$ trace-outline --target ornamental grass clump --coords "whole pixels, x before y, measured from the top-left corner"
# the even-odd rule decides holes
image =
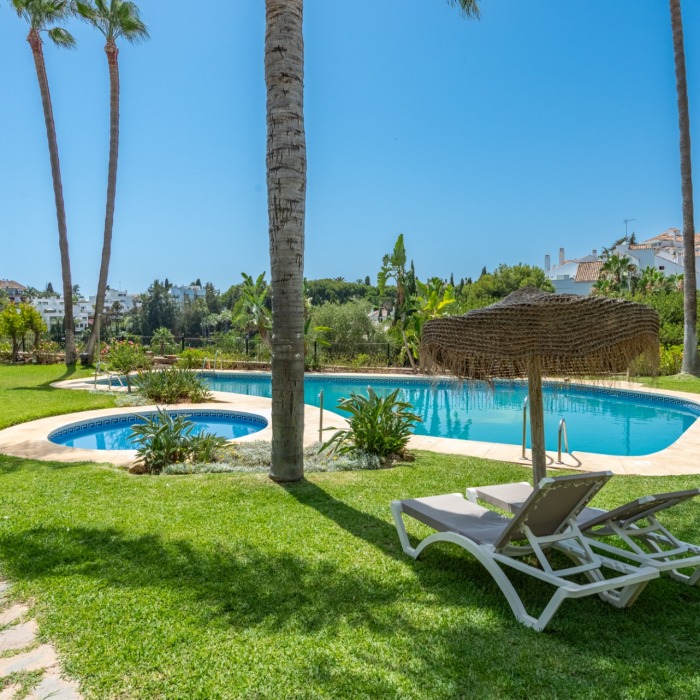
[[[184,401],[195,403],[207,402],[212,400],[212,395],[207,386],[204,378],[192,371],[173,367],[159,371],[141,371],[133,383],[141,394],[154,403],[174,404]]]
[[[421,418],[413,412],[413,406],[409,403],[398,399],[399,388],[381,398],[368,386],[368,396],[352,393],[350,397],[341,399],[337,407],[350,415],[348,430],[339,430],[325,443],[321,446],[321,450],[344,453],[364,453],[378,456],[383,463],[408,458],[406,447],[416,422],[422,422]]]
[[[133,426],[131,436],[137,447],[138,465],[150,474],[159,474],[167,466],[172,464],[210,462],[215,461],[219,452],[226,446],[227,442],[223,437],[204,432],[197,434],[193,433],[195,424],[183,414],[171,414],[159,407],[156,415],[143,417],[143,422]]]

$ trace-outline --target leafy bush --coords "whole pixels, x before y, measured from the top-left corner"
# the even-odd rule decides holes
[[[204,359],[210,355],[211,353],[203,349],[188,348],[180,353],[177,364],[178,367],[186,369],[194,369],[201,368]]]
[[[0,361],[5,362],[11,362],[13,355],[13,351],[11,343],[3,341],[0,341]]]
[[[193,403],[199,403],[212,400],[212,396],[203,377],[190,370],[173,367],[160,371],[141,371],[133,383],[141,394],[154,403],[174,404],[183,401],[189,401]]]
[[[207,433],[193,435],[194,423],[181,414],[171,415],[159,407],[157,414],[151,417],[143,416],[143,422],[133,426],[131,435],[137,447],[138,461],[151,474],[160,473],[168,464],[190,462],[212,461],[217,451],[222,449],[227,443],[224,438]]]
[[[666,348],[661,347],[659,373],[662,376],[667,376],[680,373],[681,369],[683,353],[683,349],[682,345],[677,345]]]
[[[131,393],[131,378],[129,374],[134,371],[150,367],[151,361],[142,346],[129,340],[130,341],[118,341],[109,348],[107,355],[107,360],[112,371],[123,373],[126,377],[128,392]]]
[[[57,362],[57,357],[61,350],[59,344],[53,341],[42,340],[35,346],[34,355],[38,364],[52,364]]]
[[[338,430],[321,448],[343,453],[359,451],[379,456],[383,460],[404,456],[406,445],[411,435],[415,423],[421,422],[421,418],[412,412],[412,404],[397,399],[400,389],[396,389],[385,397],[378,396],[369,386],[367,396],[351,393],[350,397],[341,399],[337,408],[349,414],[350,430]]]

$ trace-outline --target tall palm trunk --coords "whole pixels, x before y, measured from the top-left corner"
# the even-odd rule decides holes
[[[101,261],[96,298],[94,322],[85,352],[92,361],[94,356],[99,333],[100,324],[103,313],[111,254],[111,249],[116,193],[119,140],[119,113],[120,91],[118,59],[118,49],[114,41],[108,40],[105,46],[110,80],[110,141],[106,208]]]
[[[671,21],[673,38],[680,141],[680,157],[682,200],[684,262],[684,342],[681,372],[695,374],[700,373],[700,359],[698,355],[697,320],[697,307],[695,237],[691,159],[690,127],[684,46],[683,31],[680,0],[670,0]]]
[[[32,29],[27,38],[32,51],[40,90],[45,120],[50,158],[59,236],[59,244],[63,284],[65,339],[65,359],[66,365],[75,364],[77,357],[75,339],[73,308],[73,293],[66,219],[58,149],[52,105],[45,65],[42,42],[39,32]]]
[[[300,480],[303,476],[304,379],[304,308],[302,290],[303,278],[306,177],[306,150],[303,111],[304,49],[302,30],[303,0],[266,0],[265,73],[267,92],[267,178],[273,321],[272,336],[272,460],[270,476],[273,480],[283,482]]]

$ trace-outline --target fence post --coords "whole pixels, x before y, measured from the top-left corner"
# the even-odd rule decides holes
[[[245,355],[248,356],[249,356],[249,337],[246,335],[244,339],[245,345]]]
[[[387,367],[390,367],[391,365],[390,348],[390,343],[387,343],[386,345],[387,363]]]
[[[316,366],[318,362],[317,355],[317,341],[314,341],[314,363]]]
[[[184,351],[185,349],[185,340],[184,333],[181,337],[181,351]]]

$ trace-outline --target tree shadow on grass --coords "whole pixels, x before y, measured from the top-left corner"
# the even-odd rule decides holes
[[[54,615],[77,616],[99,596],[100,608],[113,606],[132,629],[146,613],[150,627],[166,629],[169,640],[179,638],[169,630],[188,623],[182,646],[192,645],[192,655],[206,653],[207,633],[237,635],[246,629],[258,639],[318,639],[311,649],[292,657],[295,663],[313,670],[308,697],[524,697],[527,683],[538,680],[529,697],[593,697],[652,696],[666,686],[666,697],[700,689],[696,658],[700,650],[700,593],[669,581],[653,581],[632,610],[618,611],[594,598],[567,602],[553,622],[550,634],[537,634],[517,624],[489,575],[463,551],[445,544],[430,548],[417,563],[402,554],[393,524],[345,503],[312,482],[284,487],[298,502],[320,514],[318,530],[337,539],[339,555],[316,556],[313,537],[293,543],[294,550],[283,550],[271,537],[260,547],[231,534],[231,541],[220,542],[198,529],[194,539],[170,538],[156,534],[132,534],[114,527],[35,527],[19,531],[0,531],[0,557],[9,578],[36,583],[33,592],[50,591]],[[153,664],[187,663],[189,649],[139,649],[140,639],[130,638],[131,652]],[[139,668],[118,653],[113,662],[138,685]],[[543,600],[540,582],[523,579],[525,599],[536,602]],[[344,640],[340,651],[331,647],[335,638]],[[293,673],[276,664],[274,674]],[[155,607],[144,612],[144,601],[154,601]]]

